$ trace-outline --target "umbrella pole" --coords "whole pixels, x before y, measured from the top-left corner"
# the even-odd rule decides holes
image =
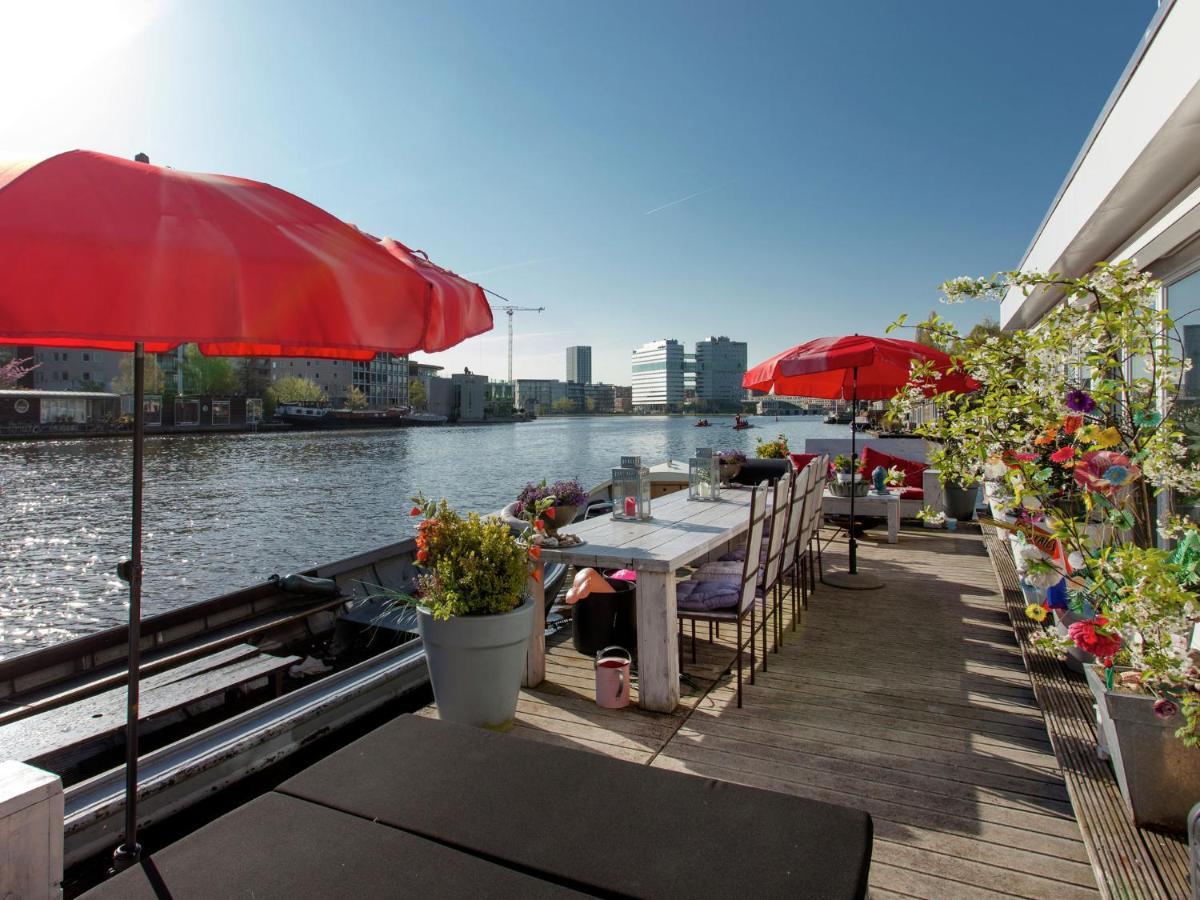
[[[858,367],[853,367],[851,422],[852,439],[851,454],[851,476],[849,542],[848,552],[849,562],[849,572],[852,576],[857,574],[857,561],[856,557],[857,545],[854,526],[855,512],[855,498],[857,491],[857,456],[856,449],[857,387]]]
[[[858,466],[856,435],[858,366],[853,368],[851,422],[851,470],[848,537],[848,552],[849,566],[848,571],[831,573],[822,577],[823,583],[834,587],[855,590],[867,590],[881,588],[884,583],[871,573],[858,573],[857,568],[857,542],[854,531],[855,523],[855,498],[857,491],[856,475]]]
[[[118,572],[129,585],[128,674],[126,740],[126,784],[124,840],[114,853],[114,869],[119,871],[137,862],[141,851],[137,838],[138,742],[142,560],[142,538],[144,417],[144,346],[137,341],[134,352],[134,420],[131,551],[129,559],[120,564]]]

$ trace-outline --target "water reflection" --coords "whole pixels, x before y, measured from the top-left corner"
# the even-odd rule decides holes
[[[784,433],[796,448],[809,436],[846,436],[846,427],[826,426],[816,419],[755,420],[759,428],[737,433],[723,424],[697,431],[689,418],[612,418],[544,419],[526,424],[364,432],[181,436],[149,439],[146,447],[144,605],[148,615],[261,581],[266,576],[333,560],[410,535],[409,498],[418,491],[447,498],[459,508],[492,511],[509,501],[527,480],[576,476],[588,486],[604,480],[623,454],[637,454],[649,462],[690,457],[697,444],[753,452],[754,438]],[[131,451],[128,440],[0,443],[0,564],[0,658],[120,622],[127,615],[123,584],[112,574],[116,560],[128,553]]]

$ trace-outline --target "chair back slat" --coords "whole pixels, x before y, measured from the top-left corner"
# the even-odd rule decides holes
[[[764,527],[767,490],[765,486],[757,485],[753,489],[749,512],[749,525],[747,533],[747,552],[742,571],[739,610],[744,611],[754,603],[759,569],[759,555],[758,550],[761,546]]]
[[[773,586],[778,578],[787,526],[791,485],[793,478],[791,471],[780,476],[775,483],[771,516],[772,528],[768,543],[763,583],[765,588]],[[755,545],[747,544],[747,556]]]
[[[817,529],[823,502],[824,489],[828,474],[828,456],[822,455],[809,464],[814,467],[806,505],[806,516],[801,536],[801,542],[806,545]]]
[[[793,475],[789,504],[789,508],[782,560],[782,571],[788,572],[794,564],[797,553],[797,541],[805,515],[804,507],[811,475],[809,468],[811,462]]]

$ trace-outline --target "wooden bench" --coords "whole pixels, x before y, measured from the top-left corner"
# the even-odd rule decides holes
[[[23,718],[0,727],[0,759],[10,759],[35,764],[105,739],[119,737],[126,723],[126,688],[120,687]],[[140,699],[141,722],[178,710],[260,679],[277,676],[300,659],[294,656],[280,657],[264,655],[251,645],[241,644],[148,677],[141,682]]]

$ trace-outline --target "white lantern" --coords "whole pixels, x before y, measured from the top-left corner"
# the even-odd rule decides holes
[[[709,448],[698,448],[695,456],[689,460],[689,500],[715,501],[720,499],[720,464],[718,456]]]
[[[621,467],[612,470],[613,518],[623,520],[646,520],[651,517],[650,506],[650,476],[649,469],[643,466],[639,457],[621,457]]]

